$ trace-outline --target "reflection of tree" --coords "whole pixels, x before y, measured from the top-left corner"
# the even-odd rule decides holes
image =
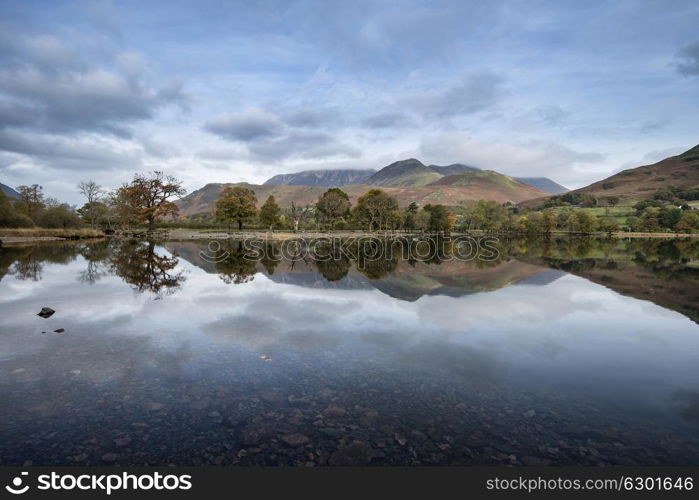
[[[321,274],[326,280],[331,282],[338,281],[347,275],[351,266],[351,262],[347,256],[343,255],[336,256],[333,256],[333,258],[316,261],[316,267]]]
[[[357,268],[366,276],[371,279],[380,279],[395,271],[398,264],[398,253],[397,246],[388,241],[376,239],[362,240],[356,247],[356,254]]]
[[[42,279],[43,265],[44,262],[59,263],[65,263],[69,262],[75,258],[78,252],[76,244],[72,243],[65,243],[52,242],[44,244],[3,248],[0,252],[0,279],[6,274],[11,274],[20,280],[27,280],[38,281]]]
[[[273,275],[276,268],[281,258],[278,246],[274,244],[270,243],[266,243],[262,251],[262,254],[260,258],[260,262],[263,266],[268,274],[269,275]]]
[[[16,261],[10,270],[10,274],[13,274],[18,280],[24,280],[39,281],[41,278],[43,267],[40,261],[35,259],[31,252],[26,258]]]
[[[87,266],[78,276],[79,281],[92,284],[108,274],[107,264],[110,256],[111,250],[107,241],[101,241],[97,243],[87,244],[80,249],[80,254],[87,261]]]
[[[178,264],[178,259],[155,253],[155,242],[143,242],[131,240],[122,242],[114,248],[111,260],[111,270],[140,293],[147,291],[154,294],[159,299],[165,294],[171,294],[181,287],[186,278],[182,275],[182,271],[174,272]]]
[[[253,280],[256,272],[255,260],[246,256],[246,252],[242,239],[232,243],[229,239],[227,246],[221,248],[214,257],[216,270],[223,281],[228,284],[242,284]]]

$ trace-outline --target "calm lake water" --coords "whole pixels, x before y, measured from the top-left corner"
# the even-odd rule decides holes
[[[550,464],[699,465],[699,241],[586,240],[499,241],[490,260],[451,260],[449,245],[432,257],[405,259],[398,249],[375,261],[356,253],[327,261],[296,257],[273,245],[258,259],[243,258],[240,242],[145,242],[129,241],[53,243],[0,249],[0,464],[5,465],[349,465]],[[57,311],[47,319],[36,315],[43,306]]]

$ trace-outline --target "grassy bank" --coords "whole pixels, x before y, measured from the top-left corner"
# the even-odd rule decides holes
[[[93,229],[55,229],[33,228],[2,228],[0,231],[0,240],[33,239],[38,238],[47,239],[45,238],[58,239],[82,239],[103,237],[104,235],[101,231]]]

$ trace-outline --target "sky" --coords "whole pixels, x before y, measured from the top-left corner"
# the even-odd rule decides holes
[[[662,1],[392,1],[121,1],[97,0],[45,1],[0,0],[0,182],[12,186],[39,183],[47,195],[76,204],[83,203],[75,184],[92,179],[106,188],[117,187],[138,172],[160,170],[178,177],[190,192],[209,182],[263,182],[274,174],[321,168],[379,168],[401,159],[416,158],[427,164],[463,163],[512,175],[549,177],[571,188],[581,187],[622,169],[647,164],[687,150],[699,142],[699,1]]]

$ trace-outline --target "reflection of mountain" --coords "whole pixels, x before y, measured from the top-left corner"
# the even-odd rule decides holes
[[[478,262],[466,262],[454,260],[444,261],[440,264],[429,264],[419,261],[412,264],[405,260],[393,261],[386,275],[379,279],[372,279],[368,276],[377,275],[377,265],[364,269],[357,266],[356,262],[348,263],[346,274],[335,280],[329,280],[329,276],[311,260],[293,262],[286,260],[279,261],[271,274],[260,261],[255,264],[256,272],[265,275],[275,282],[311,288],[340,289],[376,289],[387,295],[401,300],[414,301],[426,295],[443,295],[457,297],[480,292],[493,291],[534,277],[542,273],[551,273],[547,268],[512,259],[479,268]],[[164,245],[168,250],[209,273],[217,273],[216,265],[201,258],[200,252],[207,252],[207,247],[204,243],[190,242],[169,242]]]
[[[672,276],[667,275],[668,269],[664,269],[660,266],[649,268],[632,261],[598,260],[583,261],[584,265],[570,266],[563,262],[559,264],[564,270],[604,286],[618,293],[638,299],[650,301],[665,308],[676,311],[699,323],[699,269],[686,267]]]
[[[693,263],[699,254],[699,240],[604,240],[582,239],[577,241],[552,242],[545,250],[532,245],[518,259],[537,265],[544,265],[579,276],[606,287],[620,294],[643,300],[647,300],[665,308],[676,311],[699,323],[699,269]]]

